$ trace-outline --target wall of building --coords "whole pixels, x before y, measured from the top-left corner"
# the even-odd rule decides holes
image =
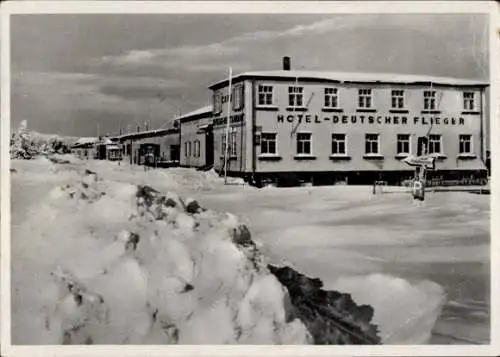
[[[158,136],[127,140],[123,142],[123,145],[127,145],[131,144],[133,161],[138,153],[141,144],[153,144],[160,145],[160,161],[172,161],[173,159],[171,155],[172,150],[172,146],[179,146],[179,132],[173,132],[171,133],[158,135]]]
[[[229,154],[227,162],[227,169],[229,172],[240,173],[246,172],[247,150],[252,150],[246,144],[247,132],[246,133],[249,117],[249,111],[245,110],[249,105],[248,96],[244,96],[248,91],[245,82],[241,81],[234,84],[232,89],[233,95],[233,99],[229,113],[230,117],[229,136]],[[217,110],[217,105],[214,105],[213,121],[214,137],[214,169],[219,170],[224,170],[224,144],[223,143],[226,132],[226,128],[228,113],[228,86],[217,90],[214,95],[223,96],[227,97],[222,102],[220,110]],[[235,107],[235,95],[240,95],[241,103]],[[237,91],[241,94],[233,94]]]
[[[79,147],[77,148],[73,148],[71,149],[71,153],[77,157],[85,160],[94,159],[94,157],[96,153],[96,151],[94,147]]]
[[[273,105],[256,110],[256,124],[260,133],[277,133],[278,155],[260,155],[261,147],[257,147],[257,172],[282,172],[293,171],[302,172],[345,171],[412,170],[397,157],[397,134],[409,134],[411,139],[411,153],[417,153],[417,137],[426,135],[433,123],[431,134],[440,134],[442,138],[442,150],[443,156],[437,163],[437,170],[475,170],[484,168],[481,159],[483,138],[480,107],[477,112],[468,114],[464,113],[462,91],[474,91],[477,105],[479,105],[480,88],[456,88],[435,86],[439,113],[423,113],[424,91],[432,88],[419,85],[343,84],[258,80],[254,85],[264,84],[273,86]],[[288,106],[288,86],[296,84],[304,87],[303,103],[308,105],[304,111],[292,111]],[[346,134],[347,142],[347,155],[340,157],[332,157],[332,133]],[[297,133],[312,133],[312,155],[308,156],[297,155]],[[372,89],[372,102],[373,112],[358,112],[358,92],[360,88]],[[365,134],[379,134],[380,156],[376,157],[365,156]],[[324,87],[338,88],[338,110],[333,111],[324,109]],[[391,92],[394,88],[404,90],[406,112],[396,112],[391,110]],[[459,155],[459,134],[471,134],[473,142],[473,153],[466,158]]]
[[[188,167],[202,167],[206,165],[206,144],[207,144],[205,131],[199,129],[212,123],[211,113],[205,117],[198,120],[187,120],[181,121],[180,155],[180,165]]]

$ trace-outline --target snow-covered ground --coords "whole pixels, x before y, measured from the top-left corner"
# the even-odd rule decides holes
[[[43,159],[32,161],[12,161],[11,166],[18,171],[12,175],[12,195],[13,343],[49,343],[50,336],[42,335],[34,321],[39,317],[43,303],[51,293],[48,289],[51,269],[58,264],[77,271],[90,271],[86,257],[104,248],[90,239],[81,239],[82,232],[97,231],[109,236],[123,228],[123,216],[129,214],[123,201],[134,184],[147,184],[159,190],[174,192],[180,196],[195,198],[203,206],[217,211],[234,213],[240,221],[247,224],[266,258],[275,263],[284,262],[309,276],[322,278],[326,288],[351,293],[356,303],[372,305],[375,310],[374,323],[378,324],[384,343],[489,343],[489,196],[457,192],[437,192],[428,194],[425,202],[417,203],[396,188],[389,194],[371,195],[371,187],[354,187],[350,186],[254,189],[233,178],[227,186],[214,172],[199,172],[189,169],[161,169],[144,172],[142,167],[99,161],[82,161],[72,158],[72,164],[55,165]],[[96,172],[106,183],[109,195],[92,206],[76,206],[61,199],[57,187],[63,184],[74,184],[81,177],[75,173],[84,167]],[[207,342],[228,341],[224,335],[210,335],[206,324],[223,319],[228,310],[218,304],[207,313],[198,317],[198,325],[188,329],[192,332],[190,341]],[[284,326],[276,338],[251,335],[249,328],[249,340],[258,343],[276,343],[296,339],[296,343],[304,342],[304,335],[299,326]],[[260,320],[248,314],[246,318],[256,323]],[[129,265],[121,274],[133,274]],[[280,311],[279,306],[268,311]],[[127,318],[137,318],[130,312]],[[59,237],[57,242],[48,238]]]

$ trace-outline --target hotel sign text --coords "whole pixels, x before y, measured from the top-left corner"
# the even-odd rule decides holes
[[[244,121],[244,114],[242,113],[243,114],[238,114],[230,116],[230,122],[231,124],[236,123],[240,123]],[[227,117],[219,117],[213,119],[213,126],[227,125]]]
[[[397,116],[391,115],[387,116],[359,115],[342,115],[324,116],[304,114],[290,115],[283,115],[279,114],[277,117],[277,123],[317,123],[330,122],[334,124],[381,124],[404,125],[410,124],[431,125],[465,125],[465,120],[461,117],[439,117],[435,116],[431,117],[421,116],[415,116],[411,117],[407,116]]]

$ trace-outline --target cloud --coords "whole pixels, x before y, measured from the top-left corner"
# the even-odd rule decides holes
[[[258,31],[245,33],[241,35],[235,36],[219,42],[212,43],[195,46],[182,46],[165,49],[137,50],[132,50],[124,54],[116,56],[105,56],[100,59],[102,63],[123,66],[135,66],[139,65],[148,66],[161,66],[167,68],[172,68],[183,64],[187,69],[198,70],[204,67],[199,63],[204,63],[223,58],[228,59],[240,55],[242,50],[246,45],[250,45],[268,43],[280,39],[327,33],[347,24],[343,17],[335,17],[335,18],[319,21],[306,25],[299,25],[280,31]]]
[[[177,91],[186,85],[178,80],[167,80],[162,78],[102,76],[94,74],[50,72],[14,72],[12,86],[12,120],[14,125],[27,118],[31,127],[44,131],[50,128],[68,130],[77,135],[88,130],[89,123],[84,114],[91,113],[92,121],[100,120],[103,126],[103,130],[114,131],[117,127],[117,118],[123,118],[124,125],[133,118],[141,122],[148,120],[159,123],[165,122],[177,108]]]

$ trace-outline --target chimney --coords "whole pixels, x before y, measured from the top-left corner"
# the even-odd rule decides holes
[[[290,57],[286,56],[284,57],[283,58],[283,70],[286,71],[290,71],[291,67],[291,61]]]

